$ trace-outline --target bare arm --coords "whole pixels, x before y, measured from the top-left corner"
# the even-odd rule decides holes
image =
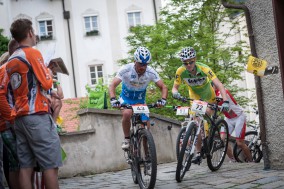
[[[179,85],[175,84],[174,83],[172,90],[172,94],[177,93],[179,88]]]
[[[163,99],[167,99],[168,94],[168,90],[166,86],[162,80],[160,80],[156,82],[156,86],[158,86],[162,92],[162,97]]]
[[[61,85],[59,84],[58,83],[56,89],[57,87],[57,94],[59,98],[59,99],[63,99],[64,97],[63,91]]]
[[[212,80],[213,83],[217,88],[220,92],[222,96],[223,100],[224,101],[228,101],[228,98],[227,97],[225,88],[218,78],[216,78]]]
[[[120,79],[116,77],[114,77],[114,78],[110,85],[109,86],[109,92],[110,98],[115,98],[116,96],[115,90],[117,86],[121,83],[121,79]]]

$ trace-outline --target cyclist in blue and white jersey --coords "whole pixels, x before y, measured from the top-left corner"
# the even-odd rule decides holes
[[[157,101],[158,106],[165,106],[166,102],[168,91],[167,87],[160,78],[158,74],[152,67],[148,66],[151,60],[151,53],[147,48],[143,47],[138,47],[134,53],[134,63],[130,63],[125,65],[120,69],[115,77],[109,87],[110,100],[112,107],[120,107],[120,104],[127,104],[131,105],[136,104],[145,104],[146,91],[148,84],[152,81],[159,87],[162,93],[161,99]],[[129,148],[130,132],[130,121],[132,114],[132,110],[128,109],[124,109],[122,112],[122,125],[125,139],[122,144],[122,149],[126,150]],[[122,90],[119,99],[116,99],[115,91],[116,87],[122,82]],[[142,121],[147,122],[149,119],[147,115],[142,117]],[[148,123],[148,129],[149,127],[149,121]]]

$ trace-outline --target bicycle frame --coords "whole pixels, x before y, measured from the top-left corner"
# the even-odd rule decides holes
[[[209,155],[210,153],[208,145],[208,141],[207,141],[209,137],[213,131],[213,130],[215,126],[215,120],[218,118],[216,117],[212,119],[211,118],[208,114],[203,115],[199,114],[196,114],[194,118],[195,119],[188,123],[187,128],[188,128],[191,122],[195,122],[197,126],[197,131],[194,138],[194,144],[190,152],[190,155],[193,155],[195,151],[195,149],[199,134],[201,133],[201,137],[203,145],[202,149],[201,150],[201,156],[203,157],[204,154]],[[210,121],[211,126],[209,132],[209,136],[205,136],[204,121],[204,117],[207,117],[208,121],[209,119]],[[215,116],[216,116],[217,111],[214,112]]]
[[[135,154],[132,155],[136,155],[134,156],[139,157],[138,150],[139,147],[137,143],[138,143],[138,134],[140,130],[145,129],[147,130],[148,129],[147,127],[147,123],[143,122],[142,122],[141,118],[141,114],[133,114],[131,118],[131,123],[130,134],[130,138],[133,139],[134,142],[133,147],[134,148],[133,151]]]
[[[127,163],[132,163],[132,160],[128,158],[131,157],[131,153],[137,157],[139,157],[138,150],[137,151],[138,147],[137,142],[139,130],[145,129],[148,130],[147,126],[147,122],[143,122],[141,119],[141,115],[144,113],[133,113],[131,117],[130,137],[131,140],[132,138],[134,142],[133,147],[135,149],[130,149],[130,151],[128,151],[126,152],[128,157],[125,156]],[[127,109],[133,109],[132,106],[133,105],[124,105],[120,106],[123,107]],[[156,106],[152,104],[146,105],[151,108]],[[134,150],[132,152],[131,151],[131,150]]]
[[[197,137],[201,131],[202,142],[206,138],[208,138],[208,136],[205,136],[205,132],[203,123],[205,118],[203,117],[206,117],[210,122],[211,128],[210,126],[209,135],[213,132],[213,129],[215,125],[215,122],[218,118],[219,117],[217,113],[218,113],[218,108],[221,108],[217,105],[221,98],[216,98],[217,102],[216,104],[212,104],[208,103],[209,107],[210,108],[214,110],[214,114],[212,115],[212,119],[206,112],[204,115],[197,112],[196,111],[195,115],[189,114],[185,120],[182,124],[183,126],[185,122],[187,122],[186,127],[187,127],[186,130],[188,129],[189,125],[193,122],[195,122],[198,127],[195,137],[194,142],[196,144],[198,137]],[[194,153],[195,144],[194,146],[193,150],[192,148],[190,155]],[[205,149],[207,149],[207,146],[206,141],[203,145],[205,146]],[[186,99],[189,100],[193,101],[193,99]],[[185,101],[184,98],[183,101]],[[175,107],[178,108],[178,107],[179,106]]]
[[[133,110],[133,113],[131,117],[130,137],[130,141],[129,150],[125,150],[125,154],[124,155],[126,159],[127,163],[131,164],[131,172],[133,180],[135,184],[139,184],[140,188],[146,188],[150,189],[154,188],[156,182],[157,170],[157,160],[155,143],[153,138],[147,127],[147,122],[142,122],[142,115],[150,113],[148,108],[153,108],[158,106],[155,104],[146,105],[144,104],[138,104],[136,105],[123,105],[122,107]]]
[[[202,145],[200,151],[200,157],[204,159],[207,158],[207,164],[210,170],[214,171],[218,170],[221,166],[223,162],[225,157],[228,144],[228,127],[226,122],[222,119],[218,120],[218,114],[220,107],[217,100],[216,104],[209,103],[198,100],[192,100],[191,111],[195,112],[195,114],[185,119],[186,123],[186,129],[183,121],[184,126],[181,130],[177,138],[176,152],[178,161],[177,165],[176,174],[176,178],[177,182],[181,182],[185,174],[189,170],[191,163],[200,164],[202,159],[197,158],[192,161],[195,151],[197,142],[202,139]],[[189,107],[181,107],[177,109],[177,115],[184,115],[188,114]],[[206,127],[205,120],[208,121],[211,126],[210,128]],[[214,110],[212,118],[208,108]],[[224,132],[224,141],[222,138],[221,132]]]
[[[213,110],[214,110],[214,114],[212,115],[212,119],[206,112],[204,115],[197,112],[195,112],[195,115],[189,114],[189,116],[185,119],[184,123],[183,121],[182,123],[183,126],[186,121],[187,123],[186,126],[184,126],[182,127],[186,127],[186,132],[193,121],[197,126],[197,131],[194,137],[194,141],[193,142],[194,144],[192,148],[191,147],[190,155],[193,155],[195,150],[196,144],[198,139],[198,135],[201,133],[202,140],[203,146],[201,153],[202,157],[204,154],[208,155],[210,154],[207,142],[208,136],[205,136],[205,131],[203,122],[204,122],[205,117],[210,121],[210,125],[211,125],[209,132],[209,136],[212,133],[215,126],[215,122],[218,118],[219,117],[217,113],[218,113],[218,108],[221,108],[218,106],[218,102],[219,102],[223,99],[219,98],[216,98],[216,101],[218,101],[214,104],[208,103],[209,106],[207,106]],[[181,100],[185,102],[186,101],[188,100],[193,101],[193,99],[186,99],[182,98]],[[178,108],[178,106],[174,107],[177,108]]]

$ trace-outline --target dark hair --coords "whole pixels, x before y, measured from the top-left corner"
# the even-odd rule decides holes
[[[11,39],[9,42],[8,46],[8,50],[10,57],[14,52],[19,46],[19,44],[15,39]]]
[[[32,30],[33,32],[32,23],[29,19],[17,19],[11,24],[10,31],[12,35],[12,36],[16,41],[20,43],[23,40],[27,37],[29,31]]]

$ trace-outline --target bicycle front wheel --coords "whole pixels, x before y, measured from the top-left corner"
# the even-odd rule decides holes
[[[191,151],[194,146],[194,139],[197,131],[197,127],[196,123],[192,122],[189,126],[187,130],[183,140],[181,149],[180,150],[178,160],[176,172],[176,180],[177,182],[181,182],[186,172],[187,171],[188,171],[191,165],[191,160],[194,154],[190,154]],[[196,139],[197,141],[197,138]]]
[[[180,150],[182,146],[183,139],[186,133],[186,127],[182,127],[177,137],[176,144],[176,153],[177,161],[179,156]]]
[[[224,161],[226,155],[228,144],[229,139],[229,135],[228,126],[225,120],[221,119],[220,121],[219,119],[215,125],[216,126],[212,129],[212,133],[210,134],[209,147],[209,153],[207,156],[207,162],[208,166],[211,171],[215,171],[219,169],[222,165]]]
[[[131,138],[130,143],[130,150],[126,153],[128,153],[128,157],[129,157],[131,161],[130,166],[131,164],[131,173],[133,181],[136,184],[138,184],[137,173],[138,172],[137,169],[138,171],[137,164],[137,159],[139,158],[135,157],[134,153],[135,155],[135,150],[136,148],[133,138]]]
[[[147,189],[151,189],[155,187],[157,172],[157,163],[156,150],[154,140],[151,133],[147,130],[143,129],[139,131],[138,138],[138,155],[139,153],[138,162],[138,168],[137,177],[140,188]]]
[[[257,163],[259,163],[261,160],[263,155],[262,154],[261,145],[257,143],[259,142],[258,137],[258,132],[256,131],[247,131],[245,135],[245,143],[250,149],[252,156],[253,161]],[[244,162],[243,152],[242,149],[237,146],[237,144],[235,144],[233,150],[233,154],[237,162]]]

